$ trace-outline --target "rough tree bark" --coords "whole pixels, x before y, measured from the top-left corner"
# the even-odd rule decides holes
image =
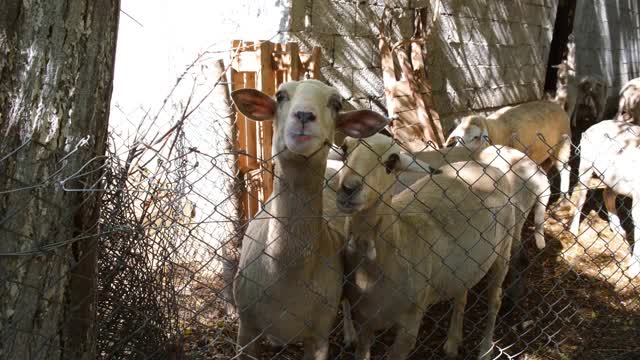
[[[92,191],[68,191],[69,189],[86,190],[99,186],[101,157],[105,153],[120,0],[30,0],[4,0],[0,6],[0,359],[95,359],[95,288],[99,193]]]
[[[394,44],[391,33],[388,29],[392,27],[392,17],[386,25],[387,6],[385,6],[379,25],[379,46],[385,94],[389,115],[392,121],[389,128],[395,139],[411,151],[423,151],[431,147],[441,148],[444,142],[444,138],[439,115],[434,108],[431,86],[428,80],[424,54],[424,48],[428,42],[431,31],[427,32],[427,8],[415,9],[414,35],[410,38],[403,38]],[[398,79],[397,62],[400,68],[402,79]],[[438,7],[434,14],[438,15]],[[436,20],[435,16],[431,27]]]
[[[222,170],[233,177],[228,177],[225,182],[226,186],[225,190],[228,203],[229,218],[234,219],[232,230],[222,244],[221,255],[221,261],[223,266],[222,275],[225,286],[222,295],[226,302],[226,308],[227,314],[231,315],[236,313],[232,290],[233,279],[237,270],[239,258],[239,246],[244,233],[241,222],[242,216],[241,190],[240,185],[242,177],[237,166],[238,158],[234,150],[237,134],[235,108],[231,100],[226,74],[226,70],[223,60],[217,60],[213,67],[213,78],[219,81],[212,93],[213,106],[219,116],[215,121],[219,121],[223,126],[223,132],[224,143],[222,151],[227,154],[221,164]]]

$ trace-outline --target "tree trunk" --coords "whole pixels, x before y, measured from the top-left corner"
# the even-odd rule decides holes
[[[234,150],[237,134],[235,110],[229,92],[229,86],[225,72],[226,71],[223,60],[217,60],[213,67],[213,79],[219,82],[212,93],[213,106],[219,116],[213,121],[219,121],[223,129],[222,135],[224,143],[222,152],[227,154],[220,165],[224,173],[228,174],[225,180],[225,189],[228,200],[227,208],[229,218],[233,219],[233,226],[227,237],[223,240],[221,252],[221,261],[223,266],[222,275],[225,287],[222,296],[226,302],[226,308],[227,314],[232,315],[236,313],[232,290],[233,279],[237,270],[239,258],[239,246],[244,233],[242,225],[242,209],[240,184],[241,180],[237,164],[238,158]]]
[[[95,317],[96,253],[100,193],[90,189],[100,188],[102,156],[105,152],[119,12],[119,0],[31,0],[4,0],[0,10],[0,359],[95,359]]]

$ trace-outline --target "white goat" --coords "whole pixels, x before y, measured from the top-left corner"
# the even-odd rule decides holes
[[[579,235],[580,218],[587,194],[587,187],[592,176],[598,176],[607,187],[605,194],[605,204],[609,213],[609,220],[611,228],[615,231],[625,235],[620,223],[615,206],[615,194],[631,197],[633,200],[632,215],[634,222],[635,243],[631,252],[631,265],[628,271],[628,275],[635,276],[640,272],[640,241],[636,240],[640,237],[640,207],[637,203],[640,199],[640,178],[638,174],[638,170],[640,155],[640,127],[620,120],[607,120],[592,126],[582,134],[580,146],[580,155],[579,180],[574,190],[578,190],[575,213],[570,226],[571,231],[575,236]]]
[[[640,78],[636,78],[629,81],[624,85],[619,94],[620,96],[617,118],[621,118],[626,121],[631,122],[637,125],[640,125]]]
[[[570,170],[569,161],[571,149],[571,130],[567,113],[556,103],[549,101],[534,101],[502,109],[487,117],[479,115],[472,115],[463,118],[458,126],[452,131],[447,140],[447,146],[462,145],[475,150],[487,145],[483,139],[489,139],[490,143],[497,145],[505,145],[523,152],[533,161],[547,170],[551,165],[555,165],[561,176],[561,184],[560,189],[566,196],[569,190]]]
[[[501,286],[507,271],[512,240],[508,232],[514,225],[515,210],[501,189],[511,192],[502,172],[492,167],[483,167],[472,162],[456,163],[441,169],[442,173],[424,178],[397,196],[391,197],[397,173],[406,170],[414,160],[400,151],[390,138],[378,134],[368,139],[367,144],[356,145],[353,140],[347,140],[347,163],[340,173],[340,190],[338,194],[338,209],[350,215],[350,233],[346,253],[346,269],[351,278],[345,286],[345,295],[352,305],[354,321],[358,330],[356,359],[368,359],[375,330],[395,327],[397,331],[395,340],[389,352],[388,359],[405,359],[414,346],[423,315],[429,305],[443,300],[456,299],[445,349],[448,356],[456,356],[462,337],[462,323],[468,290],[490,272],[488,299],[488,322],[480,348],[479,359],[491,358],[494,325],[501,303]],[[425,165],[423,171],[434,171]]]
[[[336,128],[353,137],[367,137],[386,125],[387,119],[372,111],[356,111],[340,113],[341,99],[336,89],[315,80],[294,81],[281,85],[276,95],[276,100],[254,89],[234,90],[232,97],[239,111],[249,118],[257,121],[274,119],[273,149],[275,164],[273,191],[264,208],[249,224],[243,240],[238,272],[234,280],[234,295],[239,314],[238,344],[240,358],[257,358],[259,341],[263,334],[275,343],[287,343],[302,340],[305,348],[305,359],[325,360],[328,355],[328,339],[336,314],[342,291],[344,277],[342,255],[344,239],[329,227],[323,217],[323,202],[322,191],[329,146]]]

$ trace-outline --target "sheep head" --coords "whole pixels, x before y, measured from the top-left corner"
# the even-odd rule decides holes
[[[472,115],[462,118],[459,124],[450,134],[445,143],[445,147],[464,146],[473,151],[480,149],[488,145],[488,141],[489,135],[485,117],[481,115]]]
[[[336,129],[350,136],[360,138],[368,137],[383,128],[389,122],[385,117],[373,111],[367,110],[361,110],[346,112],[341,112],[342,99],[336,89],[316,80],[305,80],[284,83],[278,88],[275,99],[255,89],[242,89],[232,92],[232,98],[238,109],[243,115],[255,121],[274,120],[273,153],[279,156],[290,157],[294,155],[300,155],[306,158],[321,152],[328,152],[327,144],[332,142]]]
[[[410,171],[428,174],[433,174],[441,172],[403,152],[401,147],[391,138],[381,134],[376,134],[362,142],[352,138],[346,138],[342,148],[344,153],[345,165],[339,172],[339,189],[337,193],[337,208],[344,213],[351,214],[371,208],[381,199],[389,202],[397,174],[403,171]]]
[[[592,75],[586,75],[581,78],[578,86],[580,91],[581,97],[579,103],[588,107],[592,114],[589,114],[596,120],[604,108],[606,99],[607,87],[606,82],[601,77]]]

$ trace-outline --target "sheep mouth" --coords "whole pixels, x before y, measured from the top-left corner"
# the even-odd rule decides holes
[[[339,211],[348,215],[351,215],[359,211],[362,206],[363,205],[359,203],[349,199],[337,199],[337,208]]]
[[[298,142],[307,142],[316,137],[311,135],[305,134],[294,134],[292,137]]]
[[[289,136],[293,141],[299,144],[301,144],[309,142],[317,138],[318,136],[308,133],[303,132],[305,131],[302,131],[298,132],[291,132]]]

